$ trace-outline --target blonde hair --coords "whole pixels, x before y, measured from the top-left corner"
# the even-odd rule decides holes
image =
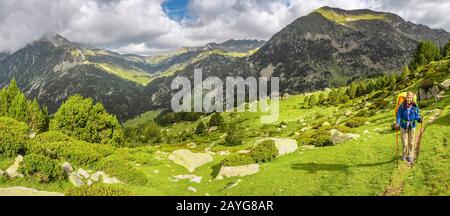
[[[406,96],[409,97],[407,96],[411,96],[413,99],[415,95],[413,92],[407,92]]]

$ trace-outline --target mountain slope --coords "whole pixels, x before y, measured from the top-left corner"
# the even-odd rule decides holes
[[[280,77],[280,91],[292,94],[345,85],[354,80],[389,73],[399,72],[402,66],[408,63],[420,40],[430,40],[442,46],[450,39],[450,33],[405,21],[398,16],[390,13],[375,12],[370,10],[353,10],[349,11],[333,8],[323,7],[303,17],[299,18],[276,34],[267,42],[256,53],[245,58],[223,58],[219,56],[210,56],[186,68],[177,74],[192,78],[194,68],[202,68],[204,76],[217,76],[222,77],[240,75],[245,77],[252,76],[271,76]],[[149,85],[146,91],[152,95],[152,102],[154,106],[167,106],[160,102],[170,100],[170,95],[168,87],[173,77],[163,80],[159,80]]]

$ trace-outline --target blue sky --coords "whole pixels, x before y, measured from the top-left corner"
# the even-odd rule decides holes
[[[187,0],[165,0],[162,5],[164,12],[168,15],[170,19],[177,21],[181,21],[183,19],[188,19],[190,18],[187,7],[189,1]]]

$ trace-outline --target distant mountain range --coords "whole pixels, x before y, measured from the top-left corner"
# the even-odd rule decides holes
[[[279,76],[281,81],[280,86],[283,92],[296,93],[344,85],[354,80],[376,75],[395,72],[408,62],[417,45],[420,40],[430,40],[442,47],[450,38],[450,33],[440,29],[432,29],[426,26],[407,22],[395,14],[378,12],[367,10],[345,10],[334,8],[322,7],[305,16],[299,18],[274,35],[269,41],[247,40],[230,40],[220,44],[211,43],[201,47],[182,48],[174,52],[150,57],[117,53],[111,51],[93,48],[71,42],[55,33],[48,33],[40,39],[13,53],[0,53],[0,87],[6,85],[14,76],[20,86],[30,98],[37,97],[39,102],[48,106],[53,113],[68,96],[78,93],[102,102],[108,110],[118,116],[122,121],[133,117],[150,109],[168,107],[171,98],[170,81],[177,75],[183,75],[192,78],[193,68],[203,68],[204,77],[212,75],[221,77],[232,76]]]

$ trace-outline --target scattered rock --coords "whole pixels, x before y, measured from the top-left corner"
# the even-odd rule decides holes
[[[73,169],[72,165],[68,162],[64,162],[62,165],[62,169],[65,171],[63,172],[70,173],[74,170]]]
[[[347,117],[350,117],[352,114],[352,112],[348,110],[349,111],[347,111],[343,114]]]
[[[93,184],[93,181],[92,180],[88,180],[87,182],[87,186],[88,184],[89,186]]]
[[[363,132],[364,134],[368,134],[370,132],[368,130],[364,130]]]
[[[77,172],[79,175],[86,179],[90,178],[89,177],[89,173],[83,169],[81,168],[79,168]]]
[[[330,126],[331,124],[327,121],[323,123],[322,126]]]
[[[218,176],[228,177],[232,177],[241,176],[239,177],[255,174],[259,171],[259,165],[257,164],[250,164],[248,165],[238,166],[228,167],[222,166],[219,172]]]
[[[269,138],[275,142],[275,145],[278,151],[278,156],[284,155],[296,151],[298,147],[297,142],[296,140],[288,138]],[[259,143],[265,140],[260,140],[258,143]]]
[[[115,177],[110,177],[109,175],[105,174],[103,177],[103,183],[108,184],[115,184],[120,183],[122,182]]]
[[[84,185],[84,183],[82,179],[82,176],[75,172],[71,172],[69,176],[69,180],[74,186],[79,187],[83,185]]]
[[[183,149],[179,149],[181,150],[176,150],[171,153],[168,159],[173,161],[173,162],[182,166],[189,170],[189,172],[193,172],[196,168],[213,161],[213,157],[209,154],[205,153],[193,153],[189,150]]]
[[[28,130],[28,134],[27,134],[30,139],[34,139],[36,135],[36,134],[37,133],[32,130]]]
[[[41,191],[31,188],[24,187],[20,186],[13,186],[15,187],[0,188],[0,196],[64,196],[64,194],[63,193],[55,192]]]
[[[97,182],[105,175],[107,175],[102,171],[98,171],[94,173],[93,173],[90,178],[92,181]]]
[[[441,87],[445,89],[446,91],[450,86],[450,79],[446,79],[446,80],[441,83],[440,82]]]
[[[197,189],[191,186],[190,186],[186,189],[189,191],[191,191],[195,193],[197,192]]]
[[[23,178],[24,176],[18,172],[18,169],[20,165],[23,161],[23,157],[22,155],[18,155],[15,160],[13,165],[12,165],[8,168],[5,171],[7,175],[11,178],[13,178],[18,177]]]
[[[304,132],[311,129],[310,127],[303,127],[300,131],[300,132]]]
[[[208,132],[212,132],[217,130],[218,129],[217,126],[213,126],[209,128],[208,131]]]
[[[361,135],[348,133],[345,134],[341,132],[336,129],[331,129],[333,130],[330,130],[331,137],[330,138],[331,141],[334,145],[337,144],[353,139],[358,139],[360,136]]]
[[[184,175],[178,175],[173,177],[173,179],[175,182],[179,180],[188,179],[190,179],[190,182],[200,183],[202,179],[202,177],[194,175],[195,174],[188,174]]]
[[[247,154],[251,152],[250,150],[240,150],[235,153],[242,154]]]
[[[222,151],[218,151],[217,154],[222,155],[229,155],[230,153],[230,151],[228,150],[224,150]]]
[[[377,128],[375,128],[374,131],[377,132],[383,132],[383,129]]]
[[[187,147],[191,148],[195,148],[198,146],[194,143],[190,143],[186,145],[188,146]]]
[[[285,125],[280,125],[280,128],[284,129],[284,128],[288,127]]]

